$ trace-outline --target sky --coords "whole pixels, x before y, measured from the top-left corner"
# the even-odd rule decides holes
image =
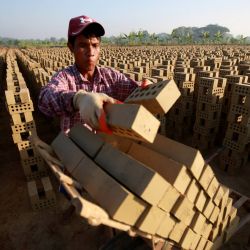
[[[82,15],[88,16],[100,22],[104,27],[106,32],[106,36],[126,34],[132,31],[146,30],[150,33],[171,33],[173,29],[181,26],[192,27],[202,27],[211,24],[217,24],[229,28],[231,34],[235,36],[239,35],[250,36],[250,0],[151,0],[70,0],[1,0],[0,29],[0,37],[7,37],[21,39],[43,39],[53,37],[59,38],[67,36],[68,23],[70,18]]]

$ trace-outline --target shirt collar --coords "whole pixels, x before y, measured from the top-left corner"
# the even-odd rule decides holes
[[[100,68],[101,67],[97,66],[96,65],[94,75],[93,82],[97,84],[98,83],[100,83],[103,77],[101,73]],[[74,75],[76,75],[78,79],[79,79],[84,82],[89,82],[86,78],[82,76],[82,75],[78,70],[75,63],[74,65],[73,63],[73,71]]]

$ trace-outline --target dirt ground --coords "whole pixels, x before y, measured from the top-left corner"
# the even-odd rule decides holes
[[[52,175],[51,178],[57,198],[57,206],[43,211],[35,212],[31,209],[30,201],[28,196],[27,183],[21,166],[19,160],[19,154],[16,145],[13,143],[11,134],[10,119],[5,107],[3,87],[1,87],[0,112],[0,157],[1,161],[0,168],[0,181],[1,185],[0,192],[0,250],[10,250],[14,249],[23,250],[58,250],[62,249],[85,250],[93,250],[100,249],[110,238],[110,229],[104,226],[93,227],[73,213],[68,213],[69,203],[65,196],[58,191],[58,184]],[[226,185],[250,197],[250,164],[247,168],[235,177],[226,176],[223,172],[216,170],[216,173],[220,181]],[[250,224],[248,224],[233,237],[222,249],[227,250],[245,250],[250,249],[249,241],[250,233]],[[57,134],[57,131],[51,122],[45,119],[41,115],[34,113],[39,137],[49,144]],[[116,246],[114,249],[125,249]],[[216,164],[215,160],[212,165]]]

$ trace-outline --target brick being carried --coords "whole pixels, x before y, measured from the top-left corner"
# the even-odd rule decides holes
[[[141,105],[137,104],[111,104],[106,106],[107,122],[109,126],[114,134],[142,141],[153,142],[157,133],[160,123],[157,118],[152,115],[146,108]]]
[[[174,81],[172,80],[168,80],[160,82],[156,84],[149,85],[147,88],[141,89],[143,88],[138,88],[133,92],[131,94],[125,101],[127,103],[136,103],[141,104],[147,108],[151,113],[158,114],[164,114],[168,112],[168,111],[173,105],[180,96],[180,92],[177,87]]]

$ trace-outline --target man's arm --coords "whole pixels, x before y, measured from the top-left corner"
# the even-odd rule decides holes
[[[52,77],[51,81],[45,86],[41,89],[38,101],[38,106],[41,112],[48,116],[54,117],[55,116],[60,116],[74,112],[75,112],[72,102],[73,102],[73,96],[74,96],[76,92],[71,90],[69,90],[69,87],[66,79],[63,77],[62,72],[59,72],[59,73]]]
[[[118,100],[123,101],[139,86],[140,86],[140,83],[133,80],[124,75],[124,74],[117,71],[114,72],[116,80],[114,98]]]

